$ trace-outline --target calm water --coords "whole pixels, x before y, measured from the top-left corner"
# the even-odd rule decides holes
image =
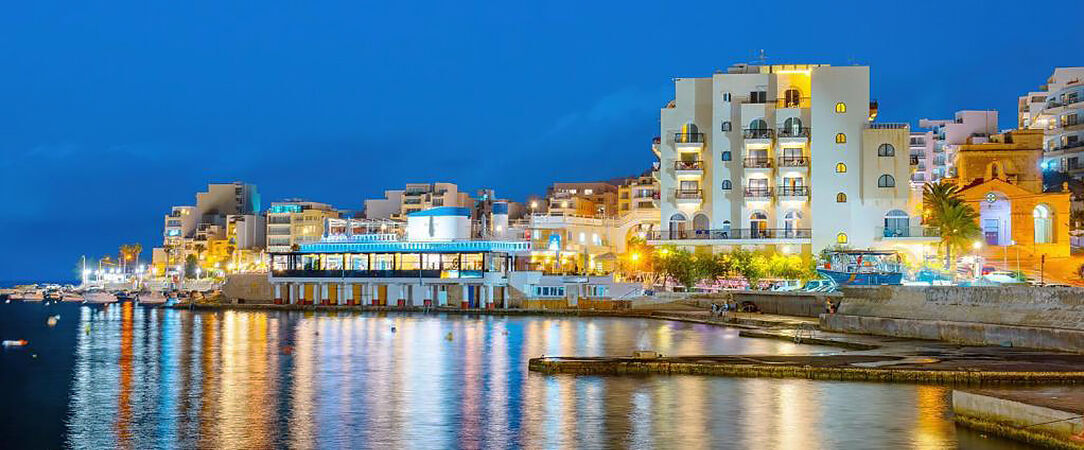
[[[666,354],[789,353],[831,352],[835,349],[737,337],[736,330],[683,323],[619,318],[492,317],[254,312],[190,312],[117,305],[96,308],[13,303],[0,305],[0,339],[26,338],[30,347],[0,351],[0,381],[9,395],[0,396],[0,440],[9,448],[173,448],[390,448],[523,447],[838,448],[1011,448],[1013,444],[987,439],[952,425],[949,410],[949,390],[943,387],[683,376],[634,378],[549,376],[527,372],[527,358],[543,355],[625,355],[638,348],[651,348]],[[45,327],[46,316],[63,315],[56,328]]]

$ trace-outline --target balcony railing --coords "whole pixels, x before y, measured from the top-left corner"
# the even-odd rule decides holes
[[[676,189],[675,192],[675,198],[679,200],[698,200],[702,198],[702,190],[698,189]]]
[[[772,167],[772,160],[767,157],[748,157],[743,160],[743,166],[747,168],[768,168]]]
[[[779,138],[807,138],[810,136],[811,130],[809,127],[798,127],[796,128],[793,127],[789,128],[781,128],[777,129]]]
[[[717,240],[780,239],[811,239],[811,228],[758,228],[756,229],[726,229],[704,230],[659,230],[647,232],[647,240],[692,240],[696,239]]]
[[[808,167],[810,163],[809,157],[803,156],[783,156],[778,158],[778,163],[779,167]]]
[[[675,161],[675,170],[703,170],[703,161],[696,160],[698,161]]]
[[[868,125],[870,129],[905,129],[911,126],[907,123],[873,123]]]
[[[777,189],[777,197],[809,197],[809,188],[806,186],[784,186]]]
[[[796,99],[794,98],[782,98],[776,100],[776,108],[795,108],[804,107],[806,108],[810,106],[810,97],[801,97]]]
[[[678,132],[680,133],[675,133],[674,138],[674,143],[704,143],[704,133],[682,133]]]
[[[772,195],[773,189],[769,187],[756,187],[758,186],[750,187],[744,187],[744,198],[770,198]]]
[[[882,236],[885,238],[898,238],[921,237],[940,237],[940,232],[937,228],[919,226],[901,227],[887,227],[881,226],[877,228],[877,236]]]
[[[746,139],[768,139],[772,138],[774,130],[770,129],[761,129],[743,129],[743,137]]]

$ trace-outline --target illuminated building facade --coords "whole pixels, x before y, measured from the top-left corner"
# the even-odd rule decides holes
[[[1084,178],[1084,67],[1062,67],[1056,69],[1039,90],[1020,97],[1018,101],[1018,127],[1023,128],[1044,130],[1044,160],[1043,165],[1045,169],[1064,172],[1077,179]]]
[[[388,219],[405,220],[406,216],[412,213],[436,207],[471,207],[473,203],[468,192],[461,192],[456,184],[450,183],[436,182],[438,183],[408,183],[403,190],[386,190],[384,199],[371,199],[365,200],[365,217],[371,219]]]
[[[328,204],[295,199],[279,202],[273,202],[266,215],[266,248],[268,252],[288,252],[295,246],[303,243],[319,241],[324,234],[326,219],[340,217],[340,212]]]

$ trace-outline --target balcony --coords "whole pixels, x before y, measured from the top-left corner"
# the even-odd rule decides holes
[[[776,100],[776,108],[806,108],[810,107],[810,97],[805,97],[795,98],[782,98]]]
[[[743,129],[743,138],[748,139],[771,139],[774,133],[772,129]]]
[[[703,161],[698,160],[694,161],[680,161],[675,161],[674,167],[677,176],[693,176],[700,177],[703,173]]]
[[[782,200],[805,200],[809,198],[809,188],[805,186],[784,186],[776,189],[776,196]]]
[[[779,139],[792,139],[796,138],[807,139],[810,137],[811,131],[810,127],[801,127],[795,128],[779,128],[777,131],[777,135]]]
[[[680,204],[696,204],[700,203],[703,197],[702,189],[676,189],[674,192],[675,201]]]
[[[785,228],[781,229],[769,228],[760,228],[758,229],[727,229],[705,230],[657,230],[648,232],[646,236],[648,241],[671,240],[804,240],[811,240],[811,228]]]
[[[744,198],[751,200],[767,200],[772,197],[773,189],[769,187],[753,186],[746,186],[744,189]]]
[[[677,151],[699,151],[703,149],[704,145],[704,133],[683,133],[679,132],[674,134],[674,145]]]
[[[778,158],[778,167],[786,167],[790,168],[797,167],[809,167],[810,163],[810,159],[805,156],[783,156]]]
[[[919,226],[903,227],[890,227],[878,226],[875,235],[876,239],[891,240],[920,240],[924,241],[940,239],[940,233],[938,229],[930,227]]]
[[[652,141],[651,148],[653,153],[654,153],[657,158],[661,158],[661,153],[659,147],[661,143],[661,138],[659,137],[655,137]]]
[[[748,157],[743,160],[743,166],[748,169],[770,169],[772,166],[772,160],[767,157]]]

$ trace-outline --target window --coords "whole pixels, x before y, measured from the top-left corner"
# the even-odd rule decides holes
[[[895,183],[894,179],[891,175],[883,174],[878,179],[878,188],[890,188],[895,187]]]
[[[731,161],[732,155],[730,151],[723,151],[721,155],[722,161]]]
[[[784,107],[798,107],[800,103],[800,92],[796,89],[792,88],[784,91]]]
[[[723,180],[721,184],[721,189],[726,190],[731,190],[732,188],[732,184],[731,180]]]
[[[837,203],[846,203],[847,201],[847,195],[842,192],[838,192],[836,198]]]
[[[750,103],[766,103],[766,91],[750,91]]]
[[[846,173],[847,169],[847,166],[843,163],[841,162],[836,164],[836,172],[839,173]]]
[[[594,298],[602,298],[607,296],[608,290],[608,286],[604,285],[587,285],[586,288],[586,293],[587,297]]]
[[[835,137],[835,142],[838,144],[842,144],[846,143],[847,139],[845,134],[843,133],[837,133]]]
[[[884,237],[909,237],[909,217],[903,210],[891,210],[884,216]]]
[[[534,293],[536,297],[565,297],[565,286],[534,286]]]
[[[749,128],[753,130],[767,130],[767,122],[762,119],[756,119],[750,122]]]
[[[846,104],[842,102],[838,102],[835,106],[835,112],[838,113],[846,113]]]
[[[723,121],[721,127],[721,131],[726,132],[727,132],[731,131],[732,127],[731,122],[729,121]]]
[[[1044,204],[1036,205],[1033,211],[1034,223],[1034,242],[1037,244],[1053,243],[1053,235],[1052,231],[1053,221],[1053,214],[1048,206]]]
[[[837,244],[844,245],[848,243],[848,238],[846,233],[837,233]]]
[[[894,148],[891,144],[885,143],[878,146],[878,157],[893,157],[895,154]]]
[[[727,92],[723,92],[722,95],[722,101],[725,102],[730,102],[731,100],[731,93]]]

